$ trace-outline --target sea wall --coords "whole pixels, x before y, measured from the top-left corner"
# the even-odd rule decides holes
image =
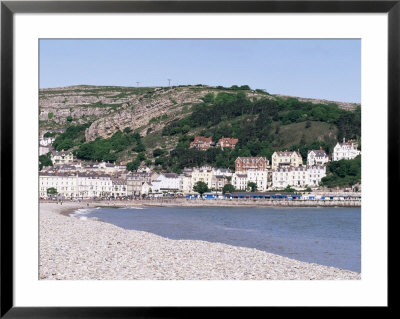
[[[361,207],[361,200],[286,200],[246,199],[195,199],[153,199],[151,200],[142,200],[136,201],[143,205],[150,206],[251,206],[274,207]]]
[[[235,198],[231,199],[195,199],[175,198],[171,199],[163,198],[158,199],[123,200],[83,200],[82,203],[88,203],[92,206],[111,206],[116,207],[139,206],[161,206],[194,207],[205,206],[238,207],[242,206],[253,207],[361,207],[361,200],[291,200],[269,199],[239,199]],[[54,203],[54,201],[40,200],[41,203]],[[68,199],[65,203],[69,202]]]

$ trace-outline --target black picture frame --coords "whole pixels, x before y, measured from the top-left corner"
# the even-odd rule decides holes
[[[218,316],[227,314],[225,307],[210,308],[172,307],[156,307],[152,308],[136,307],[15,307],[13,301],[13,134],[13,65],[13,18],[15,13],[118,13],[122,12],[199,13],[241,12],[252,13],[258,12],[285,13],[388,13],[388,19],[388,149],[388,217],[397,211],[396,188],[399,181],[399,160],[400,126],[398,125],[400,102],[400,0],[392,1],[285,1],[277,0],[275,1],[1,1],[1,282],[1,318],[130,318],[134,317],[147,318],[165,318],[190,317],[208,313]],[[252,307],[252,309],[242,308],[233,310],[235,314],[249,316],[249,311],[260,307]],[[298,316],[305,308],[292,308]],[[382,308],[390,309],[390,298],[387,306]]]

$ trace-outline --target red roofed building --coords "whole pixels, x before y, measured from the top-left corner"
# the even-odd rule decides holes
[[[216,145],[219,147],[221,147],[221,149],[226,148],[235,148],[235,146],[238,141],[239,140],[235,138],[231,138],[224,137],[220,138]]]
[[[249,170],[260,171],[266,171],[267,169],[267,165],[269,165],[269,161],[264,157],[238,157],[235,161],[235,170],[236,172],[245,173]]]
[[[190,148],[196,148],[202,150],[206,150],[210,148],[213,142],[211,137],[197,136],[193,139],[195,140],[190,143]]]

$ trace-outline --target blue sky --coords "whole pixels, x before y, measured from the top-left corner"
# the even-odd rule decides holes
[[[40,88],[50,88],[81,84],[135,86],[140,82],[139,86],[168,86],[168,79],[172,79],[171,85],[202,84],[215,86],[248,85],[253,89],[264,89],[270,93],[359,103],[361,98],[361,41],[356,39],[311,39],[281,40],[275,39],[195,40],[150,40],[112,39],[98,40],[94,39],[70,40],[41,39],[40,44]]]

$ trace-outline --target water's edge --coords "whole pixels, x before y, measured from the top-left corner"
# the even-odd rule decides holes
[[[311,219],[315,212],[309,216],[307,208],[293,208],[277,207],[271,208],[259,207],[253,211],[253,215],[257,211],[257,216],[252,217],[255,225],[259,222],[260,212],[266,210],[273,210],[272,218],[279,229],[274,229],[267,220],[263,220],[264,226],[271,236],[266,238],[263,228],[257,226],[253,229],[241,221],[240,211],[248,208],[196,207],[139,207],[133,206],[113,209],[117,207],[93,207],[76,211],[70,216],[84,219],[89,218],[98,220],[115,225],[121,228],[149,232],[169,239],[196,240],[225,243],[234,246],[252,248],[302,261],[314,263],[361,272],[361,262],[356,260],[360,254],[360,245],[357,238],[349,236],[348,229],[344,233],[344,239],[336,235],[330,228],[328,234],[333,234],[333,238],[325,238],[324,231],[317,228],[326,226],[314,225],[311,230],[304,231],[301,227],[309,228],[307,222],[301,219],[302,214]],[[218,211],[219,217],[232,210],[239,214],[233,224],[224,215],[222,220],[216,220],[212,213],[207,213],[209,209]],[[294,226],[289,223],[284,223],[276,216],[276,212],[292,218],[296,217]],[[350,267],[337,266],[344,263],[336,259],[341,257],[345,259],[351,258],[353,263]],[[336,213],[341,210],[345,212],[346,208],[315,208],[311,210],[332,210]],[[207,215],[205,221],[201,219],[199,214],[193,212],[199,210]],[[357,228],[359,221],[355,219],[352,227]],[[349,256],[352,248],[358,256]],[[288,211],[297,211],[297,216],[292,216]],[[131,223],[131,218],[135,218],[135,224]],[[294,227],[298,224],[304,225],[300,227]],[[310,261],[307,253],[312,256]],[[319,262],[323,260],[334,262]],[[336,231],[343,227],[336,227]],[[311,224],[316,223],[310,219]],[[358,208],[347,208],[353,210]]]

